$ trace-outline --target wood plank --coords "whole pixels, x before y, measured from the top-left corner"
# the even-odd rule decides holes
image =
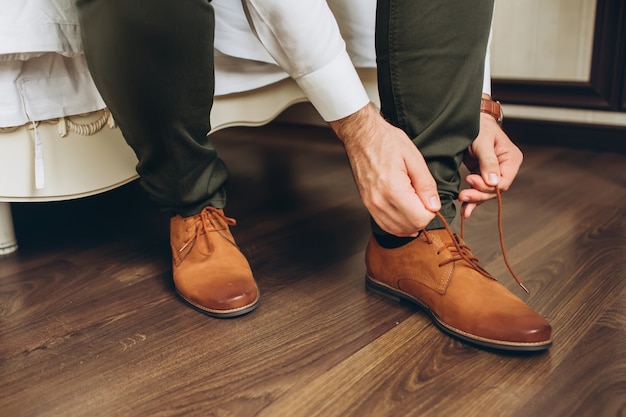
[[[626,320],[626,290],[623,290],[597,322],[584,336],[572,341],[574,345],[565,359],[554,371],[545,377],[541,384],[544,388],[522,410],[515,415],[521,416],[536,415],[593,417],[598,416],[619,416],[626,408]]]

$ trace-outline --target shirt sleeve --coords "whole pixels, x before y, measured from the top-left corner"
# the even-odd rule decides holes
[[[252,29],[264,46],[276,61],[299,85],[325,121],[334,121],[348,116],[368,104],[370,100],[346,50],[345,42],[341,36],[336,20],[325,0],[242,0]]]

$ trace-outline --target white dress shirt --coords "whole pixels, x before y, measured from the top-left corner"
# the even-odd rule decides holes
[[[360,80],[348,53],[337,22],[326,0],[243,0],[252,29],[275,60],[300,86],[325,121],[332,121],[345,117],[355,112],[369,103],[369,98]],[[373,0],[354,0],[366,7],[376,4]]]
[[[333,121],[347,116],[357,111],[368,103],[369,99],[359,79],[349,55],[336,18],[344,22],[349,29],[342,32],[354,34],[350,40],[365,41],[365,51],[370,50],[374,56],[374,37],[376,0],[242,0],[253,31],[274,59],[298,84],[304,91],[311,102],[326,121]],[[487,59],[484,76],[483,91],[490,94],[489,56],[487,49]]]

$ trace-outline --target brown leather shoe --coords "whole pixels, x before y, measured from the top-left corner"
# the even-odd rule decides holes
[[[201,213],[188,217],[174,216],[170,222],[170,240],[173,258],[173,277],[176,290],[181,298],[199,311],[211,316],[223,318],[233,317],[245,314],[255,309],[259,301],[259,291],[248,262],[237,246],[229,229],[229,225],[235,225],[235,220],[224,215],[223,210],[206,206]]]
[[[396,299],[405,299],[423,308],[441,330],[460,339],[490,348],[515,351],[538,351],[547,349],[552,345],[550,324],[479,266],[477,258],[472,254],[461,238],[455,235],[448,228],[421,232],[419,237],[402,247],[391,249],[382,248],[372,235],[366,251],[366,285],[371,290]]]

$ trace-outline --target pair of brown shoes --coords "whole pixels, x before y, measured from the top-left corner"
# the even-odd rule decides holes
[[[447,228],[439,230],[424,231],[412,242],[395,249],[385,249],[378,244],[375,238],[371,236],[366,252],[366,284],[369,289],[391,297],[408,300],[424,309],[431,317],[436,325],[445,332],[460,339],[490,348],[518,351],[530,351],[545,350],[551,346],[551,328],[547,321],[482,269],[463,240]],[[236,221],[225,216],[222,210],[206,207],[200,214],[185,218],[178,216],[171,219],[171,238],[174,282],[178,294],[190,305],[206,314],[217,317],[234,317],[253,311],[259,303],[259,291],[248,262],[237,246],[229,229]]]

